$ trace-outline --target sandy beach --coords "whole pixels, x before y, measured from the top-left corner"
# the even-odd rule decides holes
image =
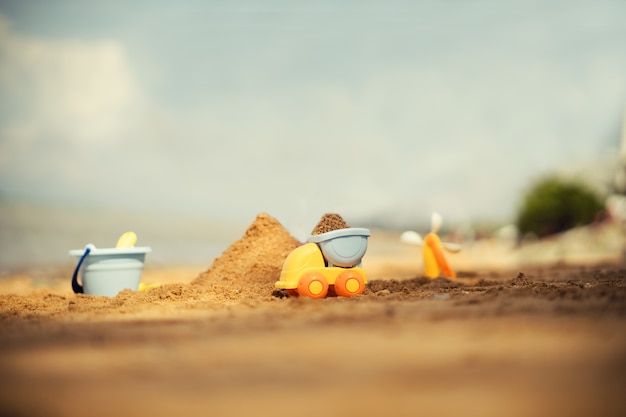
[[[7,1],[0,1],[0,417],[626,417],[626,0],[392,1]],[[329,257],[324,245],[343,253]]]
[[[481,416],[623,416],[626,412],[626,271],[623,230],[613,227],[574,231],[566,235],[516,248],[501,242],[477,242],[448,259],[459,275],[457,280],[425,279],[418,248],[401,244],[396,233],[373,231],[363,266],[369,275],[365,293],[351,298],[331,297],[319,300],[288,296],[273,289],[285,257],[299,244],[273,217],[261,214],[219,258],[205,267],[151,268],[148,263],[141,282],[161,284],[146,291],[125,290],[113,298],[74,294],[68,282],[72,271],[62,268],[15,271],[0,280],[0,415],[15,416],[237,415],[279,416],[450,415]]]

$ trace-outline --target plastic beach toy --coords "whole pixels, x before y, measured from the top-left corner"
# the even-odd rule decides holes
[[[432,278],[438,278],[440,275],[447,278],[456,279],[456,274],[449,264],[443,252],[442,248],[450,252],[457,252],[461,250],[461,246],[455,244],[442,242],[437,234],[441,227],[442,223],[442,219],[440,213],[434,212],[431,218],[431,231],[425,237],[423,241],[417,232],[407,231],[401,235],[401,240],[406,243],[412,244],[421,245],[424,262],[424,272],[427,277]]]
[[[118,240],[116,246],[116,248],[129,248],[134,246],[137,240],[137,237],[135,233],[131,231],[122,234]]]
[[[279,281],[275,282],[275,288],[287,290],[289,294],[315,298],[325,298],[331,289],[339,296],[350,297],[364,292],[366,281],[366,275],[361,266],[361,261],[366,251],[370,230],[363,228],[344,228],[317,235],[311,235],[305,244],[292,251],[284,261]]]
[[[113,297],[125,289],[138,290],[145,259],[146,253],[151,252],[151,247],[133,247],[137,236],[132,232],[127,232],[121,236],[115,248],[98,249],[92,244],[87,244],[84,250],[70,250],[70,255],[77,257],[78,261],[72,277],[72,288],[75,293],[80,293]],[[82,285],[77,281],[80,270]]]

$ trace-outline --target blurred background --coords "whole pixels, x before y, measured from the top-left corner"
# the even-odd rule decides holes
[[[151,261],[158,265],[181,264],[209,265],[263,211],[275,217],[297,238],[304,239],[325,212],[340,213],[350,225],[397,230],[427,228],[432,210],[440,211],[447,226],[479,224],[504,225],[514,222],[529,186],[537,179],[558,171],[585,181],[604,198],[614,192],[626,155],[622,140],[626,101],[626,2],[613,0],[511,1],[291,1],[133,1],[84,2],[68,1],[0,2],[0,268],[74,263],[66,251],[91,244],[110,248],[122,232],[133,229],[139,236],[138,245],[152,247]]]

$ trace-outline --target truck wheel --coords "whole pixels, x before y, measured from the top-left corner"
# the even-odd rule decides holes
[[[351,297],[351,296],[363,293],[365,289],[365,281],[362,275],[356,271],[352,270],[341,272],[337,278],[334,285],[335,291],[338,296]]]
[[[329,286],[328,282],[322,274],[318,272],[308,272],[301,277],[298,283],[298,292],[300,296],[304,296],[312,298],[323,298],[327,295]]]

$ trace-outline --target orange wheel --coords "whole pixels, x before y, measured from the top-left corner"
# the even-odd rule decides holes
[[[323,298],[328,294],[329,285],[326,279],[321,273],[317,272],[308,272],[303,275],[300,279],[298,285],[298,293],[302,296],[313,298]]]
[[[365,289],[365,281],[363,276],[358,272],[353,270],[349,270],[341,273],[337,278],[334,285],[335,292],[338,296],[351,297],[351,296],[363,293]]]

